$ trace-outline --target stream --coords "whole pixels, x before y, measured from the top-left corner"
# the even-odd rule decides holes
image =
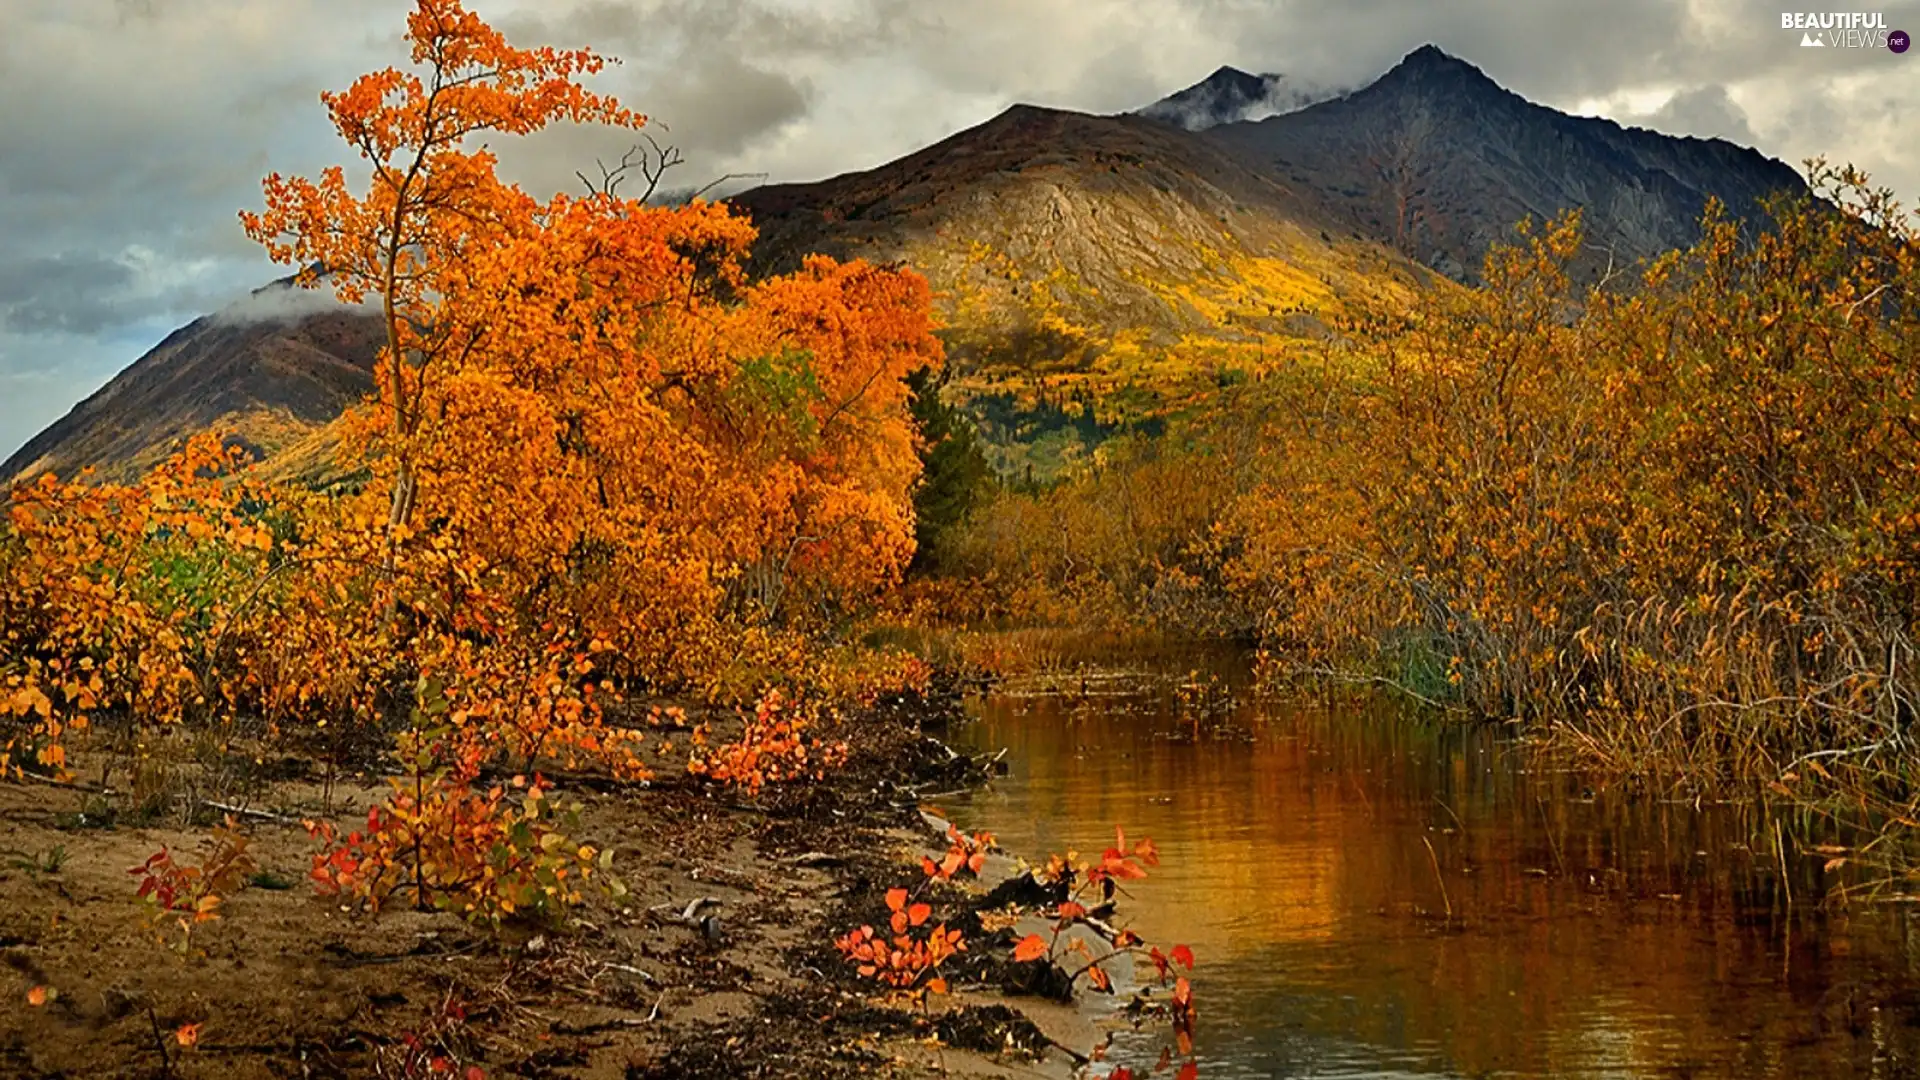
[[[1004,849],[1037,857],[1071,848],[1098,855],[1119,825],[1158,842],[1162,862],[1147,880],[1131,884],[1120,916],[1151,941],[1194,948],[1200,1077],[1900,1077],[1920,1074],[1920,938],[1912,904],[1821,903],[1834,882],[1811,837],[1756,805],[1691,805],[1591,791],[1577,775],[1529,772],[1524,752],[1501,728],[1421,721],[1394,709],[1321,706],[1222,693],[1209,676],[1156,679],[1074,675],[1007,688],[976,703],[958,741],[977,751],[1005,751],[1009,773],[981,791],[942,802],[964,828],[994,831]],[[1167,1040],[1151,1029],[1117,1035],[1111,1062],[1149,1067]],[[1091,994],[1109,1013],[1118,1002]]]

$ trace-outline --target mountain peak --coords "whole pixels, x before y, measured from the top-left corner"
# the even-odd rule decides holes
[[[1426,43],[1406,55],[1403,59],[1402,64],[1431,65],[1462,64],[1472,67],[1464,61],[1451,55],[1432,43]]]
[[[1375,85],[1390,85],[1417,84],[1442,80],[1493,87],[1498,85],[1479,68],[1472,63],[1449,54],[1434,44],[1427,43],[1412,51],[1377,81]]]
[[[1196,131],[1249,119],[1258,119],[1299,109],[1333,95],[1298,85],[1282,75],[1273,73],[1253,74],[1224,64],[1203,80],[1138,110],[1137,115]]]
[[[1269,81],[1281,78],[1275,74],[1252,74],[1229,65],[1222,65],[1195,87],[1211,87],[1221,90],[1233,90],[1252,96],[1263,93]]]

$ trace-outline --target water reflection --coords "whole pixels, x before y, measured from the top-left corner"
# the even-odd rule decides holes
[[[982,748],[1008,747],[1011,775],[951,810],[969,827],[993,829],[1010,850],[1032,853],[1104,847],[1116,822],[1159,842],[1162,871],[1134,888],[1133,924],[1151,939],[1189,941],[1199,956],[1203,1076],[1900,1077],[1920,1070],[1917,941],[1904,907],[1822,908],[1824,859],[1801,851],[1805,836],[1757,808],[1687,806],[1589,793],[1572,777],[1527,775],[1516,745],[1495,729],[1422,724],[1401,716],[1241,702],[1206,718],[1182,708],[1165,688],[1136,694],[1074,683],[1064,695],[992,697],[963,737]]]

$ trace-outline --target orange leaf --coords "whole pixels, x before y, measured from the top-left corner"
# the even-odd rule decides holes
[[[886,902],[889,909],[895,912],[902,911],[908,899],[908,891],[903,888],[896,888],[888,891],[886,895]]]
[[[190,1023],[181,1025],[175,1032],[175,1037],[179,1046],[190,1048],[196,1046],[199,1041],[202,1023]]]
[[[29,990],[27,994],[28,1004],[33,1007],[40,1007],[45,1005],[49,999],[49,988],[43,985],[36,985]]]
[[[930,906],[924,903],[919,903],[911,906],[908,910],[907,915],[911,926],[918,926],[925,922],[932,912]]]
[[[1028,962],[1039,959],[1048,953],[1048,945],[1046,940],[1037,934],[1030,934],[1017,944],[1014,953],[1014,957],[1017,962]]]

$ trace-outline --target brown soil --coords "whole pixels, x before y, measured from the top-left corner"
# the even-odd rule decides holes
[[[41,784],[0,786],[0,995],[0,1076],[14,1077],[238,1078],[426,1075],[433,1056],[492,1077],[621,1077],[1068,1076],[1072,1057],[1054,1045],[1087,1047],[1094,1037],[1072,1009],[1043,1003],[1012,1010],[981,987],[995,978],[983,956],[925,1016],[880,1002],[831,947],[831,937],[884,915],[883,889],[911,881],[919,854],[944,847],[916,807],[918,792],[953,791],[978,775],[918,727],[925,703],[895,705],[850,722],[854,761],[824,783],[764,790],[754,803],[663,766],[651,787],[575,777],[559,793],[585,802],[582,839],[613,848],[628,897],[590,901],[570,927],[509,926],[496,933],[446,914],[391,910],[373,918],[315,894],[305,879],[314,843],[295,819],[318,810],[319,787],[284,781],[253,802],[283,817],[246,819],[261,874],[194,933],[190,954],[177,952],[178,926],[149,924],[128,871],[162,845],[193,852],[207,834],[178,820],[114,824],[100,793]],[[331,793],[337,820],[356,818],[381,789],[368,782]],[[704,928],[682,924],[676,912],[703,896],[718,921]],[[964,921],[967,896],[955,892],[942,916]],[[181,1047],[176,1031],[199,1023],[197,1045]],[[34,986],[52,991],[42,1006],[28,1001]]]

